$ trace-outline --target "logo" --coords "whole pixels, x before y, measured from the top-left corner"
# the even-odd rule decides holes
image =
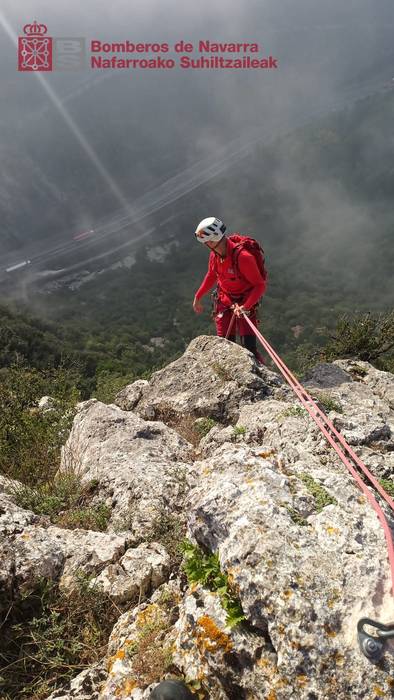
[[[22,28],[26,36],[18,38],[18,71],[52,71],[52,63],[53,41],[51,37],[46,37],[47,28],[45,24],[39,24],[36,20],[31,24],[27,24]]]
[[[26,24],[23,28],[25,36],[20,36],[18,40],[18,71],[25,71],[34,72],[45,71],[69,71],[78,70],[84,68],[85,62],[85,39],[82,37],[51,37],[45,36],[47,32],[47,26],[34,21],[32,24]]]

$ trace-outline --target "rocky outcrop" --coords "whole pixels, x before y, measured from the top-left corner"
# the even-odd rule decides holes
[[[73,586],[73,571],[82,569],[116,601],[129,606],[113,629],[105,660],[76,677],[68,688],[56,690],[50,698],[60,700],[68,698],[146,700],[158,680],[165,674],[182,676],[203,700],[289,700],[343,700],[391,696],[394,668],[391,641],[382,662],[375,666],[359,652],[356,631],[358,618],[365,616],[387,623],[394,619],[390,572],[384,535],[376,515],[337,456],[279,376],[264,368],[259,370],[249,352],[220,338],[204,337],[194,339],[183,356],[147,380],[135,382],[121,391],[116,404],[106,405],[94,399],[80,404],[63,454],[62,468],[77,467],[84,481],[96,480],[98,498],[113,509],[109,528],[105,533],[60,530],[17,507],[0,488],[3,559],[0,582],[4,590],[30,587],[35,572],[55,578],[66,588]],[[375,475],[393,480],[394,377],[363,363],[346,360],[316,367],[304,380],[312,394]],[[165,546],[151,539],[159,513],[174,516],[187,523],[188,538],[206,553],[217,553],[221,570],[244,612],[244,622],[231,627],[218,590],[212,590],[201,581],[189,586],[183,575],[171,576],[171,563]],[[195,419],[210,418],[213,426],[194,448],[177,432],[177,422],[185,413]]]
[[[193,480],[187,503],[189,538],[207,551],[218,552],[221,564],[239,597],[247,621],[230,630],[218,595],[200,585],[186,590],[181,597],[175,639],[172,632],[163,642],[173,643],[174,661],[191,685],[197,681],[214,700],[230,698],[304,699],[365,698],[390,694],[392,666],[390,644],[381,669],[371,664],[359,651],[355,624],[363,615],[388,622],[394,618],[390,573],[384,534],[373,510],[306,412],[281,388],[270,387],[251,401],[240,402],[235,425],[215,426],[199,444],[201,459],[193,464]],[[308,383],[316,398],[374,472],[378,456],[382,473],[392,477],[392,407],[387,399],[394,378],[367,365],[362,380],[351,371],[352,363],[343,362],[316,368]],[[131,688],[136,681],[130,661],[119,658],[100,697],[107,700],[118,694],[133,698],[148,698],[150,688]],[[121,652],[135,622],[123,618],[125,629],[116,650]]]
[[[63,449],[61,470],[66,470],[70,468],[77,471],[86,483],[94,479],[97,483],[97,499],[105,501],[112,511],[110,526],[112,530],[127,530],[130,541],[138,545],[150,531],[159,511],[164,508],[171,512],[182,512],[189,465],[188,461],[191,445],[175,431],[158,421],[146,421],[135,413],[124,411],[114,404],[108,405],[92,399],[79,405],[68,441]]]
[[[246,402],[253,402],[271,393],[273,388],[283,383],[274,373],[264,370],[259,370],[250,352],[224,339],[210,336],[199,336],[192,341],[182,356],[159,371],[154,373],[150,382],[146,384],[140,380],[122,390],[116,400],[119,405],[133,410],[146,419],[153,419],[172,412],[179,416],[185,413],[196,417],[206,416],[224,423],[236,420],[241,405]]]

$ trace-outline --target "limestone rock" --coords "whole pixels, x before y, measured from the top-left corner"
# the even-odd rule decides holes
[[[31,592],[41,577],[51,580],[59,580],[60,586],[68,590],[75,585],[77,576],[81,573],[86,575],[97,574],[109,564],[118,560],[124,553],[128,544],[126,536],[81,530],[67,530],[56,527],[45,528],[33,525],[27,525],[21,532],[17,532],[7,540],[12,558],[13,579],[12,586],[15,594]]]
[[[128,385],[118,392],[114,402],[117,405],[123,410],[132,411],[136,405],[141,398],[143,394],[145,388],[149,387],[149,382],[146,380],[135,380],[132,384]]]
[[[226,423],[236,419],[241,403],[254,401],[270,393],[273,388],[282,384],[282,380],[274,373],[266,369],[259,370],[251,352],[225,339],[212,336],[200,336],[192,340],[182,356],[154,374],[148,384],[142,387],[142,397],[134,404],[134,410],[147,419],[159,418],[169,410],[178,415],[189,414],[196,417],[205,416]]]
[[[99,662],[90,668],[86,669],[79,674],[70,682],[66,688],[56,690],[49,696],[47,700],[98,700],[100,688],[107,675],[103,662]]]
[[[105,501],[112,511],[110,522],[112,529],[129,531],[132,543],[139,544],[150,531],[161,509],[167,509],[171,512],[181,512],[187,482],[188,460],[191,446],[175,431],[160,422],[149,422],[134,413],[122,410],[114,404],[106,405],[94,399],[79,405],[69,438],[62,452],[61,469],[67,469],[71,465],[76,469],[85,483],[93,479],[97,481],[97,499]]]
[[[392,696],[394,642],[389,640],[382,663],[373,665],[360,653],[356,633],[357,621],[365,616],[387,623],[394,619],[390,571],[383,529],[365,497],[307,412],[277,374],[258,368],[250,352],[225,340],[207,336],[194,339],[182,357],[153,375],[149,382],[137,381],[118,394],[118,405],[91,400],[78,405],[71,434],[63,450],[62,469],[77,468],[84,482],[97,480],[97,498],[113,509],[109,532],[66,531],[46,524],[16,504],[0,479],[0,599],[31,589],[39,575],[56,579],[66,591],[72,588],[77,570],[84,571],[115,600],[130,605],[112,630],[106,659],[80,674],[63,690],[56,690],[50,699],[117,700],[147,700],[157,681],[169,673],[185,677],[192,688],[200,686],[211,700],[343,700]],[[365,363],[343,360],[315,367],[305,379],[312,394],[376,477],[394,480],[394,377]],[[151,541],[155,520],[162,511],[187,520],[189,538],[205,551],[216,552],[232,593],[237,596],[247,619],[231,629],[219,593],[201,582],[188,587],[184,575],[164,583],[170,574],[169,556],[161,544]],[[213,418],[218,422],[198,444],[199,460],[191,459],[191,445],[165,423],[166,413],[173,419],[184,415]],[[140,594],[151,598],[135,605]]]
[[[45,413],[46,412],[56,410],[57,406],[57,400],[50,396],[44,396],[39,400],[38,407],[41,411]]]
[[[168,578],[170,561],[169,557],[164,547],[158,543],[144,543],[135,548],[128,549],[119,561],[106,567],[96,578],[92,579],[92,585],[100,587],[106,593],[117,603],[121,603],[148,595],[162,584]]]

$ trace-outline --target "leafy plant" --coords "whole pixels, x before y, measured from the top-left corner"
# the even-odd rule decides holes
[[[184,560],[183,567],[187,576],[189,583],[199,583],[206,587],[210,590],[218,593],[220,598],[221,604],[227,614],[226,619],[226,624],[231,627],[236,625],[246,619],[240,602],[229,584],[228,577],[221,571],[219,559],[218,555],[214,553],[205,554],[200,548],[187,540],[183,540],[182,549],[184,556]]]

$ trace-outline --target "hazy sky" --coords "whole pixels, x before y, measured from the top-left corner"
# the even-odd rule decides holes
[[[394,4],[392,0],[250,0],[241,3],[225,0],[176,1],[170,0],[113,0],[109,3],[74,0],[24,0],[23,4],[9,0],[0,0],[1,63],[0,151],[13,149],[11,158],[23,159],[23,153],[27,152],[49,197],[61,200],[62,172],[74,167],[75,152],[96,171],[101,185],[114,191],[119,187],[118,205],[141,194],[136,186],[117,181],[116,173],[105,175],[106,161],[116,148],[133,150],[130,170],[138,173],[143,192],[162,180],[152,154],[156,153],[162,169],[168,161],[168,177],[199,159],[214,163],[218,151],[234,139],[248,140],[260,133],[273,134],[281,124],[295,125],[322,109],[328,109],[359,86],[390,81],[394,74]],[[9,34],[21,35],[25,24],[34,20],[47,24],[49,36],[77,36],[86,38],[88,50],[91,40],[173,43],[182,39],[197,45],[200,39],[224,42],[257,42],[263,56],[273,55],[278,61],[278,70],[156,70],[94,71],[89,68],[75,73],[18,73],[16,66],[16,49]],[[0,181],[0,211],[5,188],[11,187],[9,177]],[[6,202],[13,201],[7,189]],[[56,159],[57,170],[55,174],[52,159]],[[53,105],[59,99],[63,107]]]
[[[94,38],[104,41],[175,41],[183,39],[197,43],[200,38],[215,41],[255,41],[260,45],[263,55],[274,55],[278,60],[278,70],[210,71],[139,71],[138,77],[129,71],[119,74],[114,70],[109,77],[117,79],[120,91],[129,93],[130,104],[144,112],[144,104],[135,105],[135,99],[143,103],[146,92],[155,89],[155,103],[166,108],[166,91],[172,104],[176,103],[187,122],[178,126],[194,129],[200,135],[209,130],[212,115],[219,117],[225,132],[236,134],[249,127],[257,127],[265,120],[275,120],[284,113],[298,112],[302,101],[307,101],[306,107],[313,109],[315,103],[337,94],[351,80],[361,81],[370,76],[389,76],[391,58],[394,72],[394,50],[393,46],[394,6],[391,0],[305,0],[250,0],[243,2],[208,0],[180,2],[176,0],[114,0],[106,4],[97,0],[58,2],[25,0],[21,4],[8,0],[2,0],[0,10],[18,36],[22,33],[23,25],[34,20],[47,23],[50,36],[85,36],[88,42]],[[35,111],[47,98],[31,74],[17,73],[15,51],[8,36],[1,41],[2,120],[20,118],[21,102],[26,115]],[[72,92],[81,83],[98,77],[96,72],[88,68],[82,72],[71,74],[45,74],[46,81],[62,96]],[[148,95],[146,119],[152,119],[151,100]]]

